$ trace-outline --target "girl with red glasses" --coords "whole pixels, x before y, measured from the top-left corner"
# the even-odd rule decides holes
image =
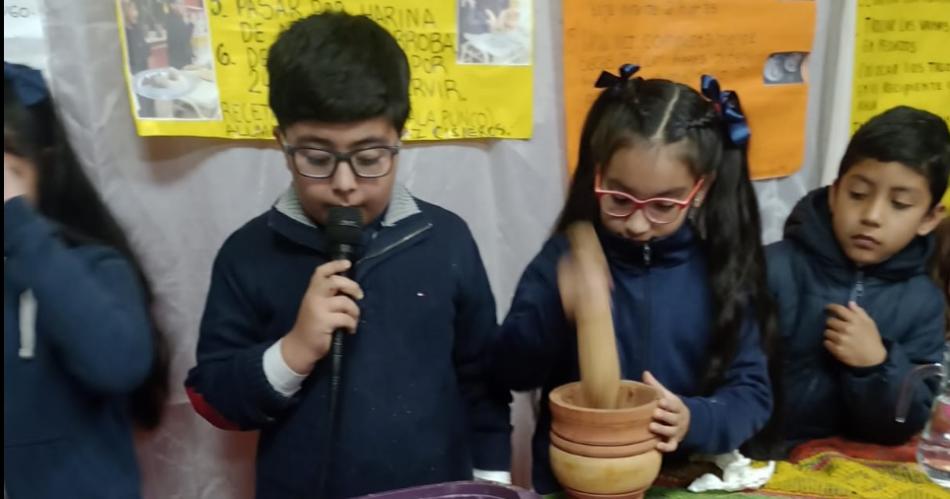
[[[623,378],[649,383],[663,394],[649,429],[660,439],[657,448],[669,458],[693,453],[716,454],[736,449],[765,426],[772,410],[772,393],[763,340],[772,336],[773,324],[766,286],[758,207],[745,161],[749,130],[734,92],[721,92],[714,78],[703,77],[702,92],[670,80],[631,78],[637,66],[624,65],[619,76],[604,73],[597,84],[604,89],[590,109],[582,133],[576,172],[557,229],[523,274],[493,354],[493,368],[498,378],[512,390],[542,389],[545,401],[550,389],[579,379],[576,334],[571,314],[576,297],[598,287],[610,286],[613,319]],[[580,273],[570,258],[564,231],[579,220],[593,223],[608,262],[609,274]],[[533,440],[534,487],[545,495],[561,490],[548,465],[550,411],[544,402]]]

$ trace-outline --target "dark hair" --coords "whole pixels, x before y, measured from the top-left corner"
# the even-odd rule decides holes
[[[301,121],[343,123],[383,117],[390,121],[398,133],[402,132],[410,111],[409,90],[410,69],[406,55],[389,32],[368,17],[351,15],[343,12],[326,12],[298,20],[279,36],[270,49],[267,62],[269,77],[269,103],[280,127],[285,127]]]
[[[37,191],[36,210],[57,225],[64,242],[71,245],[96,244],[108,246],[120,252],[129,262],[140,279],[149,311],[153,300],[151,289],[139,263],[128,242],[124,233],[85,174],[56,115],[50,97],[27,107],[23,104],[11,82],[5,77],[4,84],[4,151],[28,159],[37,171]],[[168,372],[169,356],[167,343],[152,319],[153,359],[151,370],[146,379],[130,396],[130,412],[135,422],[145,430],[158,427],[168,394]]]
[[[932,197],[930,208],[937,205],[947,188],[948,178],[950,174],[950,131],[945,121],[933,113],[906,106],[897,106],[872,118],[860,127],[851,139],[840,165],[838,178],[842,177],[857,163],[863,160],[870,159],[882,162],[898,162],[918,172],[927,179]]]
[[[748,172],[745,146],[734,146],[726,137],[722,119],[714,104],[688,86],[666,80],[635,78],[603,91],[590,109],[582,130],[577,166],[566,203],[555,230],[560,232],[576,221],[599,221],[599,208],[594,193],[595,170],[604,166],[617,150],[642,142],[662,145],[683,144],[682,158],[695,175],[714,175],[703,205],[694,212],[694,224],[700,235],[708,264],[714,313],[708,363],[702,382],[703,391],[709,394],[719,385],[737,350],[742,322],[750,311],[754,311],[766,348],[769,352],[776,337],[771,301],[767,290],[758,205]]]

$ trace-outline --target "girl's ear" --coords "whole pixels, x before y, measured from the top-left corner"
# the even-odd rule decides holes
[[[601,185],[596,185],[598,177],[602,183],[604,179],[604,173],[602,164],[594,164],[592,177],[591,182],[594,183],[593,187],[596,189],[601,187]]]
[[[706,198],[706,196],[715,181],[715,173],[711,173],[702,177],[703,181],[703,184],[695,196],[692,203],[693,204],[693,208],[697,208],[701,207]]]

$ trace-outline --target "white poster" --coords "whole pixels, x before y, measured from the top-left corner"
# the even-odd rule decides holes
[[[4,61],[26,65],[39,69],[48,75],[47,67],[47,56],[48,50],[43,28],[42,0],[4,0]]]

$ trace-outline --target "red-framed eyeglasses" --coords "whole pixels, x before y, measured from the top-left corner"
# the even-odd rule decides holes
[[[595,193],[602,209],[607,215],[618,218],[627,218],[638,210],[643,209],[645,216],[653,224],[669,224],[676,220],[683,209],[687,208],[693,199],[698,193],[704,182],[703,177],[698,180],[691,191],[685,199],[676,199],[659,197],[641,200],[625,192],[601,189],[601,178],[599,172],[595,178]]]

